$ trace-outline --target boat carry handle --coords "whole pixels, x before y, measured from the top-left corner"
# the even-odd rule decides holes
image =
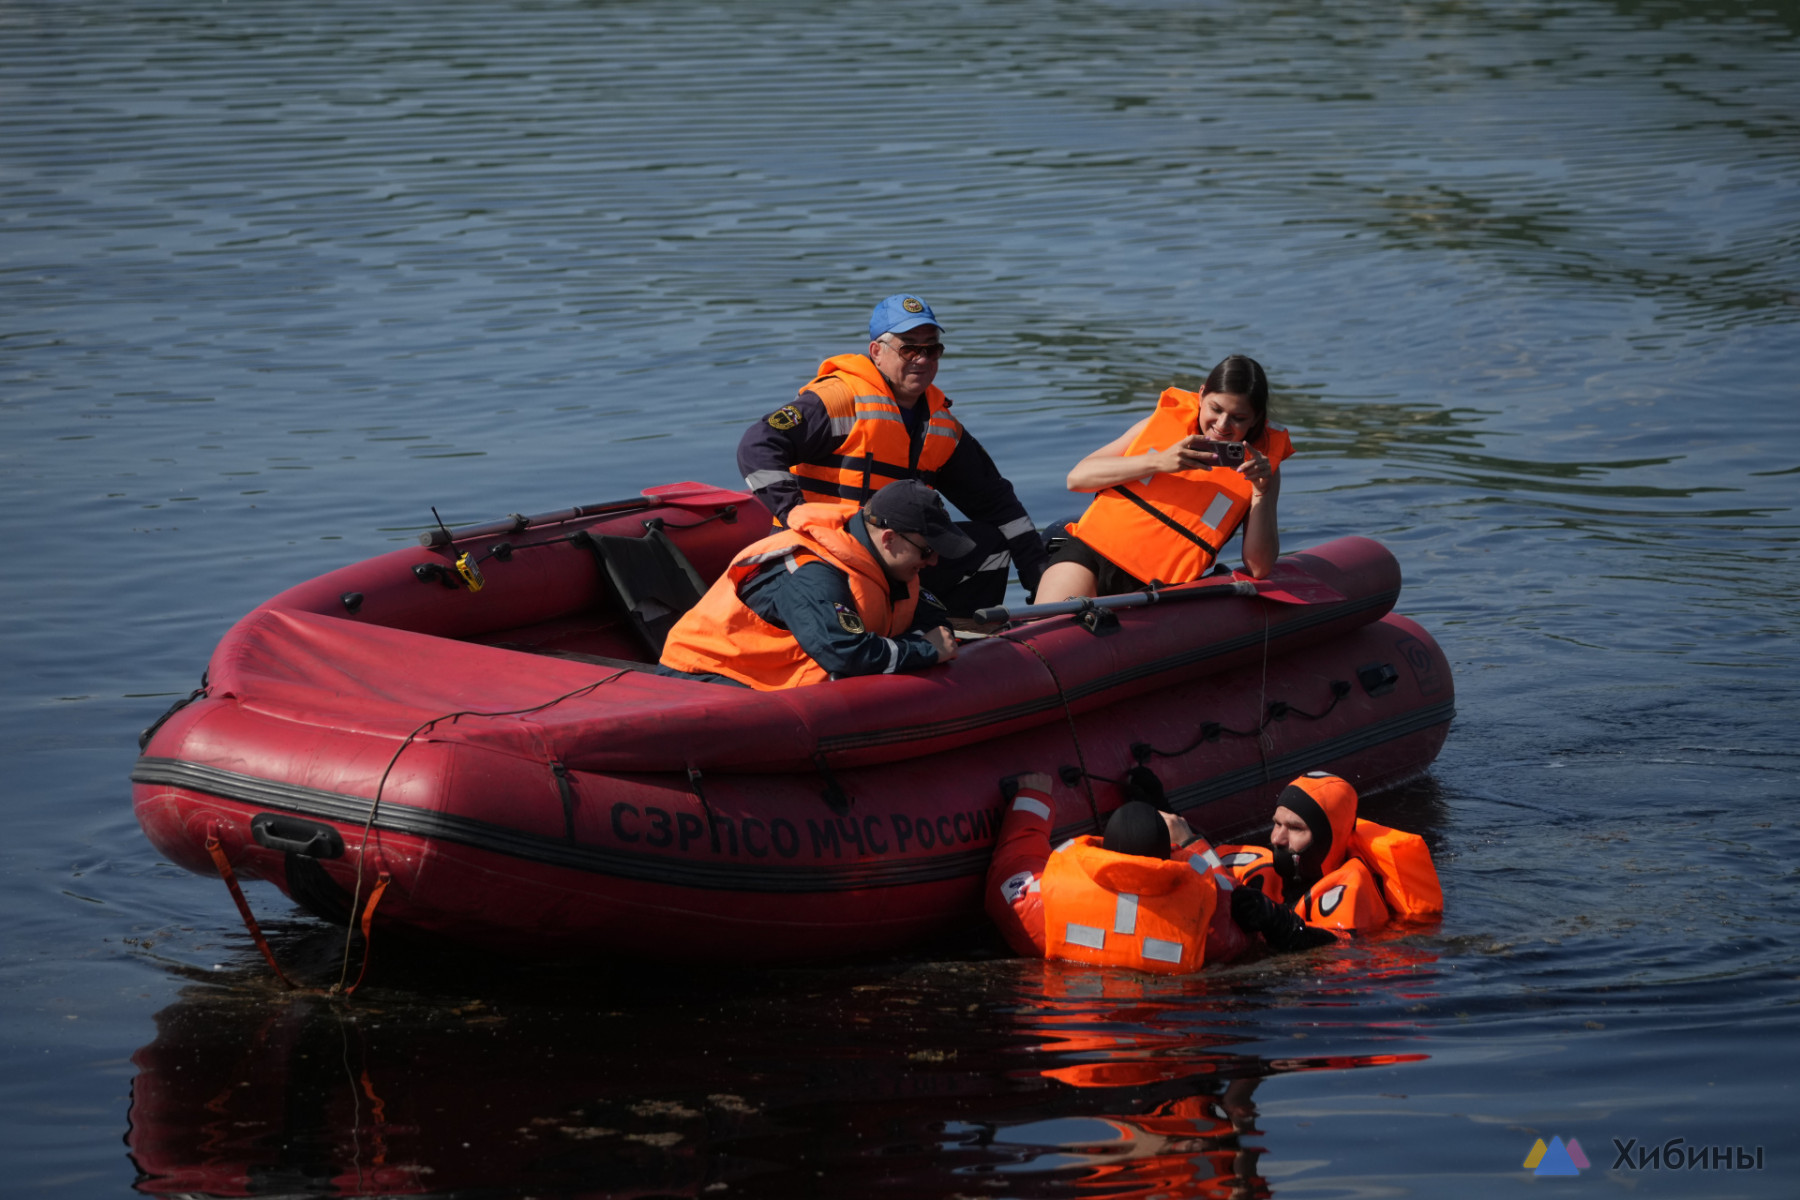
[[[340,833],[327,825],[283,814],[261,813],[253,818],[250,826],[253,839],[267,849],[298,854],[311,858],[338,858],[344,855],[344,843]]]

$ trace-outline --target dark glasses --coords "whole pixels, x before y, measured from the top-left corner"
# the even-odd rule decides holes
[[[889,342],[888,345],[898,353],[906,362],[913,362],[921,359],[934,362],[941,358],[946,348],[941,342],[918,344],[909,344],[898,342]]]

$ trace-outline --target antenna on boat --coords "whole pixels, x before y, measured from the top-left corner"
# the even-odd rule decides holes
[[[456,557],[454,565],[458,574],[465,582],[471,592],[479,591],[486,583],[476,561],[469,552],[465,551]],[[445,536],[446,544],[453,547],[454,537],[434,506],[429,506],[434,517]]]

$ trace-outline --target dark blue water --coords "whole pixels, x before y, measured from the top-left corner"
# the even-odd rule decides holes
[[[0,6],[0,654],[7,835],[0,839],[0,1164],[10,1193],[1091,1196],[1512,1196],[1543,1188],[1718,1197],[1793,1195],[1800,1172],[1792,1073],[1799,1018],[1795,501],[1800,498],[1800,11],[1792,2],[1324,5],[1002,2],[947,5],[618,3],[28,3]],[[766,973],[515,966],[395,948],[348,1009],[273,989],[221,886],[160,863],[135,828],[126,781],[139,729],[195,684],[211,646],[237,616],[282,587],[408,541],[420,527],[609,499],[676,478],[731,483],[737,434],[858,337],[872,301],[901,288],[926,294],[949,329],[941,382],[1041,523],[1074,514],[1067,466],[1230,351],[1263,360],[1297,446],[1281,504],[1288,547],[1360,532],[1392,546],[1408,577],[1400,607],[1436,633],[1457,670],[1459,717],[1431,778],[1368,807],[1432,838],[1449,904],[1435,932],[1170,982],[1069,972],[999,958],[978,928],[895,961]],[[300,973],[332,974],[335,938],[259,884],[251,895]],[[1521,1166],[1536,1139],[1578,1139],[1592,1165],[1565,1182]]]

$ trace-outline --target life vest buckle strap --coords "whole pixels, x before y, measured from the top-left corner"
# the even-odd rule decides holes
[[[1202,549],[1213,559],[1217,558],[1223,547],[1214,545],[1154,506],[1125,485],[1118,485],[1107,490],[1125,499],[1168,528]]]

